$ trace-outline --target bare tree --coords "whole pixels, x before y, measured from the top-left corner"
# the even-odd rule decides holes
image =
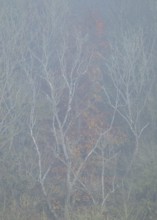
[[[23,56],[23,70],[27,75],[32,93],[30,111],[30,118],[28,126],[34,147],[38,160],[37,164],[38,172],[36,177],[40,183],[43,194],[53,217],[57,219],[58,217],[54,207],[51,202],[55,189],[50,183],[53,179],[53,167],[56,160],[63,165],[65,174],[59,178],[61,178],[59,185],[62,181],[65,185],[62,187],[64,202],[64,210],[65,218],[68,218],[68,213],[71,208],[71,197],[77,187],[80,187],[89,194],[94,204],[99,203],[87,184],[82,179],[82,174],[101,142],[111,129],[115,118],[117,107],[115,106],[110,124],[99,133],[93,145],[83,159],[77,159],[73,152],[80,137],[75,136],[75,140],[70,137],[73,128],[73,124],[77,119],[81,114],[80,108],[75,109],[76,97],[80,88],[79,83],[85,78],[89,71],[89,67],[92,59],[93,51],[88,41],[87,35],[82,35],[81,31],[74,27],[72,31],[61,26],[61,30],[58,31],[58,15],[51,20],[53,9],[49,15],[50,18],[43,24],[46,15],[43,15],[43,19],[41,22],[37,11],[36,17],[39,22],[39,32],[32,33],[35,38],[32,43],[27,48],[27,59]],[[111,180],[113,188],[105,191],[104,174],[105,165],[104,161],[105,159],[102,152],[102,175],[99,179],[102,185],[98,191],[102,191],[102,208],[109,195],[113,193],[115,189],[114,183],[115,177]],[[106,159],[106,163],[109,163],[118,154],[116,154]],[[49,10],[48,6],[44,6],[46,11]]]
[[[50,184],[46,189],[46,180],[53,177],[49,174],[52,170],[54,161],[58,160],[62,164],[64,165],[66,176],[62,178],[65,185],[62,190],[65,188],[65,209],[69,208],[70,198],[72,189],[77,178],[72,169],[72,161],[68,139],[68,134],[74,115],[75,115],[73,105],[75,95],[78,88],[79,80],[87,73],[91,58],[91,52],[89,47],[87,47],[87,40],[77,29],[73,29],[72,34],[64,26],[64,22],[61,24],[61,19],[56,12],[56,7],[60,7],[57,2],[55,9],[53,8],[49,12],[50,5],[44,3],[44,7],[42,16],[44,17],[41,19],[38,10],[36,13],[37,20],[39,23],[36,33],[32,33],[35,40],[33,38],[33,46],[29,45],[29,41],[27,48],[27,56],[23,56],[23,69],[27,76],[30,84],[30,88],[32,92],[32,96],[29,125],[30,135],[33,141],[38,160],[38,180],[41,186],[42,191],[45,198],[54,218],[58,218],[54,208],[51,204],[50,200],[52,199],[48,192],[51,186]],[[45,104],[44,108],[48,108],[48,115],[43,115],[39,106],[44,104]],[[43,123],[43,129],[48,122],[48,131],[45,130],[45,137],[41,137],[42,128],[40,123]],[[46,159],[45,151],[49,155],[49,159]],[[43,150],[41,142],[44,142],[44,148]],[[60,22],[61,28],[57,28]],[[41,104],[40,99],[41,97],[43,99]],[[44,13],[48,11],[48,15]],[[48,121],[44,120],[46,117]]]
[[[152,53],[146,49],[144,36],[141,28],[125,31],[119,40],[112,43],[111,48],[111,53],[109,59],[104,58],[104,62],[106,66],[106,72],[104,73],[104,77],[107,81],[109,85],[105,84],[105,80],[102,88],[110,106],[114,109],[117,105],[117,112],[127,124],[135,138],[135,146],[134,155],[130,164],[128,168],[128,172],[130,170],[134,160],[137,155],[139,146],[139,142],[143,132],[150,125],[144,118],[144,112],[152,84],[153,78],[151,59]]]

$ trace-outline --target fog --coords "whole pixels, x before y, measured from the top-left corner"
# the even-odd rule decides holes
[[[157,42],[157,2],[153,0],[79,0],[32,0],[28,1],[20,0],[0,0],[1,5],[0,10],[0,219],[5,220],[122,220],[156,220],[157,214],[157,137],[157,102],[156,98],[157,88],[156,60]]]

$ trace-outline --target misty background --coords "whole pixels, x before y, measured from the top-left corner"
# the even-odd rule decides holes
[[[0,142],[0,220],[126,220],[156,220],[157,214],[157,103],[156,97],[157,89],[157,66],[156,62],[157,52],[157,0],[79,0],[29,0],[0,0]]]

